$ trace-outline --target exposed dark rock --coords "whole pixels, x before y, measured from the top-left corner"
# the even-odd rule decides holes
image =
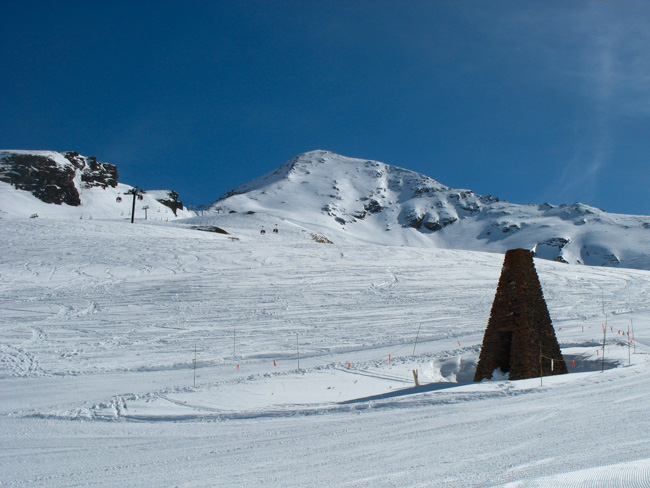
[[[177,215],[177,210],[182,210],[184,207],[181,201],[178,200],[178,193],[170,190],[166,193],[168,193],[168,198],[157,199],[158,202],[166,206],[172,210],[175,216]]]
[[[420,215],[416,216],[413,216],[409,218],[406,219],[408,226],[409,226],[418,230],[422,227],[424,216]]]
[[[428,230],[433,232],[441,230],[443,228],[443,224],[439,221],[429,221],[427,222],[423,222],[423,226]]]
[[[511,225],[506,225],[506,226],[502,228],[502,232],[505,233],[514,233],[521,229],[521,228],[519,225],[515,224],[509,224]]]
[[[459,219],[452,217],[448,217],[440,220],[429,221],[425,221],[421,224],[430,231],[438,231],[449,225],[451,225]]]
[[[0,162],[0,180],[10,183],[18,189],[31,192],[35,197],[48,204],[65,204],[78,207],[81,203],[79,192],[75,185],[74,180],[78,172],[86,188],[97,186],[104,188],[117,186],[118,178],[117,166],[98,162],[95,157],[86,158],[75,152],[66,152],[62,154],[71,165],[60,165],[51,157],[37,154],[7,153]]]
[[[54,160],[46,156],[31,154],[20,154],[12,153],[4,157],[0,165],[0,180],[11,184],[18,189],[28,191],[43,202],[53,204],[67,204],[73,206],[79,206],[81,202],[79,194],[74,184],[75,170],[73,166],[60,167]]]
[[[494,370],[499,369],[505,373],[509,373],[509,379],[513,380],[552,375],[568,373],[567,367],[559,347],[530,251],[523,249],[513,249],[506,253],[502,270],[485,335],[474,380],[478,381],[491,378]]]
[[[111,164],[98,162],[96,157],[92,156],[85,158],[76,152],[64,152],[64,157],[74,165],[77,169],[81,170],[81,179],[87,188],[94,187],[100,187],[104,188],[111,187],[116,187],[118,182],[118,171],[116,166]]]
[[[481,208],[480,207],[477,203],[472,203],[470,204],[460,205],[460,209],[471,214],[475,213],[480,212]]]
[[[194,226],[193,229],[201,231],[218,233],[221,234],[229,235],[230,234],[226,231],[216,226]]]
[[[426,195],[428,196],[441,191],[441,189],[439,188],[428,186],[424,186],[422,187],[418,187],[414,189],[413,195],[414,197],[418,197]]]
[[[319,243],[328,244],[333,244],[333,242],[327,238],[327,237],[319,233],[314,233],[310,232],[309,234],[311,238],[315,241]],[[303,230],[303,232],[307,232],[305,231]]]
[[[326,212],[328,216],[330,216],[334,217],[336,215],[332,212],[335,210],[335,207],[329,204],[327,204],[322,207],[322,211]]]
[[[423,215],[413,211],[404,216],[405,227],[406,226],[414,228],[418,230],[423,227],[428,230],[433,232],[438,231],[458,220],[457,218],[451,216],[440,219],[438,216],[427,213]]]
[[[368,213],[372,214],[373,213],[377,213],[381,212],[384,208],[377,200],[373,199],[371,199],[368,203],[364,205],[364,210]]]
[[[559,237],[555,237],[553,238],[548,240],[543,244],[545,244],[552,247],[557,247],[558,249],[562,249],[570,242],[570,238]]]

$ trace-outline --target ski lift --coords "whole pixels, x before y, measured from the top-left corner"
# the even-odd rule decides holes
[[[278,234],[279,232],[277,226],[277,224],[273,230],[273,233]]]
[[[264,228],[262,226],[261,232],[260,230],[260,234],[265,234],[266,232]]]
[[[119,203],[123,200],[122,199],[121,196],[118,195],[116,199],[116,202]]]
[[[138,200],[143,200],[144,198],[142,194],[138,194],[138,196],[137,194]]]

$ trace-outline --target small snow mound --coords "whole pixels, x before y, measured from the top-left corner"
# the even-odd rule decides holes
[[[493,371],[491,381],[507,381],[509,378],[509,372],[504,372],[499,368],[498,368]]]
[[[468,383],[473,381],[477,363],[477,357],[456,356],[449,358],[438,358],[432,361],[429,368],[423,372],[423,378],[434,383],[450,382],[457,383]]]

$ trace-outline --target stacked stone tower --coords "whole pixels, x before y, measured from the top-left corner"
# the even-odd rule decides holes
[[[491,378],[494,370],[498,368],[509,374],[509,380],[515,380],[540,376],[540,365],[544,376],[567,373],[568,371],[560,350],[533,261],[532,253],[524,249],[514,249],[506,252],[501,275],[484,338],[474,381]]]

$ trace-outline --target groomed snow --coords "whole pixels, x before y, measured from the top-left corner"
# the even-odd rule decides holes
[[[60,487],[82,486],[201,487],[317,486],[322,487],[459,487],[650,486],[650,417],[648,409],[650,323],[650,271],[569,265],[539,260],[535,262],[565,359],[576,362],[568,375],[511,382],[504,378],[475,384],[471,380],[504,256],[476,252],[370,245],[337,237],[334,244],[319,243],[315,232],[277,217],[235,214],[175,223],[113,220],[2,218],[0,280],[0,440],[1,486]],[[607,320],[604,372],[601,368],[602,324]],[[200,225],[221,227],[228,235],[195,230]],[[636,349],[628,348],[626,332],[633,325]],[[418,370],[421,387],[413,387],[413,370]]]

